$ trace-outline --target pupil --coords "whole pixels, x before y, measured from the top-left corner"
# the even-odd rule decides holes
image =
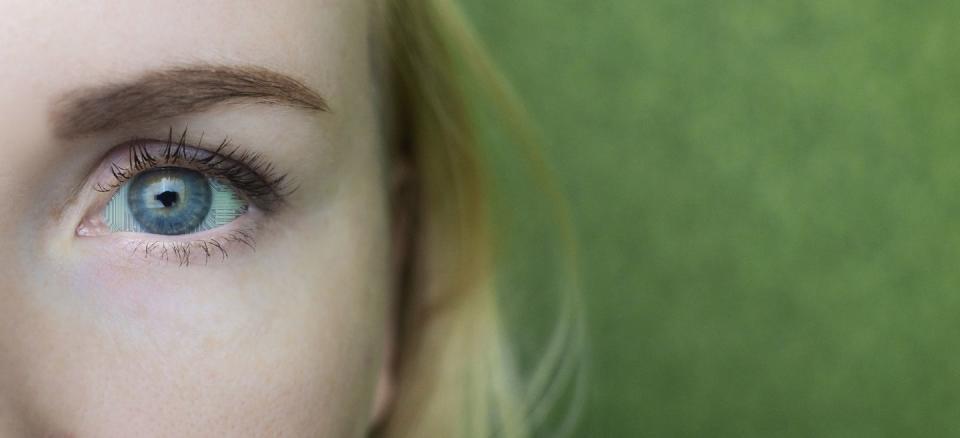
[[[155,196],[155,199],[163,204],[167,208],[171,207],[178,202],[179,198],[179,194],[177,192],[169,191],[165,191]]]

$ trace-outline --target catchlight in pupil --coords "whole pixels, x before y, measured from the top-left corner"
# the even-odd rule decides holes
[[[207,177],[200,172],[181,167],[162,167],[142,172],[120,187],[105,209],[104,218],[112,232],[128,231],[164,235],[184,235],[212,229],[227,224],[246,212],[247,205],[227,182]]]

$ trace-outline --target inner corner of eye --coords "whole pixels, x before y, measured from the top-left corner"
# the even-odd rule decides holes
[[[229,224],[248,211],[249,205],[229,182],[205,174],[196,170],[180,167],[160,167],[140,172],[118,186],[100,216],[103,229],[110,233],[127,232],[174,236],[192,234],[214,229]]]

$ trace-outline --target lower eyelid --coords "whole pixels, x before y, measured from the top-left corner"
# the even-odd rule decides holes
[[[236,253],[255,251],[256,238],[272,210],[263,208],[258,202],[253,201],[231,181],[224,180],[246,201],[243,211],[230,222],[218,221],[221,225],[186,234],[161,235],[110,228],[105,217],[106,208],[121,187],[141,172],[158,167],[180,167],[191,169],[189,160],[138,167],[117,185],[118,178],[110,170],[130,168],[134,163],[132,157],[142,148],[155,156],[162,156],[169,144],[162,141],[139,141],[115,147],[94,170],[84,188],[86,195],[74,234],[83,252],[109,263],[138,265],[143,262],[165,262],[179,266],[212,264],[228,260]],[[280,186],[269,184],[284,180],[272,174],[271,165],[248,158],[252,155],[238,153],[233,161],[244,165],[242,178],[247,178],[253,186],[275,189]],[[217,153],[203,148],[183,146],[189,157],[221,157]],[[221,179],[215,175],[207,174],[200,169],[194,169],[217,181]],[[283,196],[274,200],[283,204]],[[248,167],[251,163],[261,167]]]
[[[238,251],[255,251],[256,241],[263,219],[263,213],[252,207],[242,216],[230,223],[217,228],[196,233],[176,236],[168,236],[129,232],[97,231],[82,225],[77,229],[77,235],[86,246],[96,251],[99,257],[123,263],[144,261],[149,262],[166,262],[184,266],[198,264],[202,265],[226,261]]]
[[[251,250],[255,250],[255,236],[253,230],[236,230],[227,232],[205,239],[194,239],[186,241],[156,240],[143,239],[129,242],[126,246],[132,257],[142,256],[145,260],[158,259],[169,262],[174,262],[182,266],[188,266],[192,263],[201,263],[205,265],[212,261],[226,261],[232,251],[243,245]]]

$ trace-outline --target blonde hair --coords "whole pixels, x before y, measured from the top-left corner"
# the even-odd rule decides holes
[[[396,158],[409,163],[414,170],[414,193],[400,202],[413,202],[416,241],[400,306],[396,396],[388,416],[375,435],[382,437],[527,437],[542,422],[564,384],[576,377],[582,328],[573,289],[558,294],[564,301],[558,324],[538,366],[524,379],[518,371],[504,328],[495,288],[494,231],[491,225],[489,182],[467,88],[481,83],[482,92],[498,105],[524,145],[536,144],[525,132],[521,107],[507,88],[455,5],[450,0],[384,0],[382,5],[397,130]]]

